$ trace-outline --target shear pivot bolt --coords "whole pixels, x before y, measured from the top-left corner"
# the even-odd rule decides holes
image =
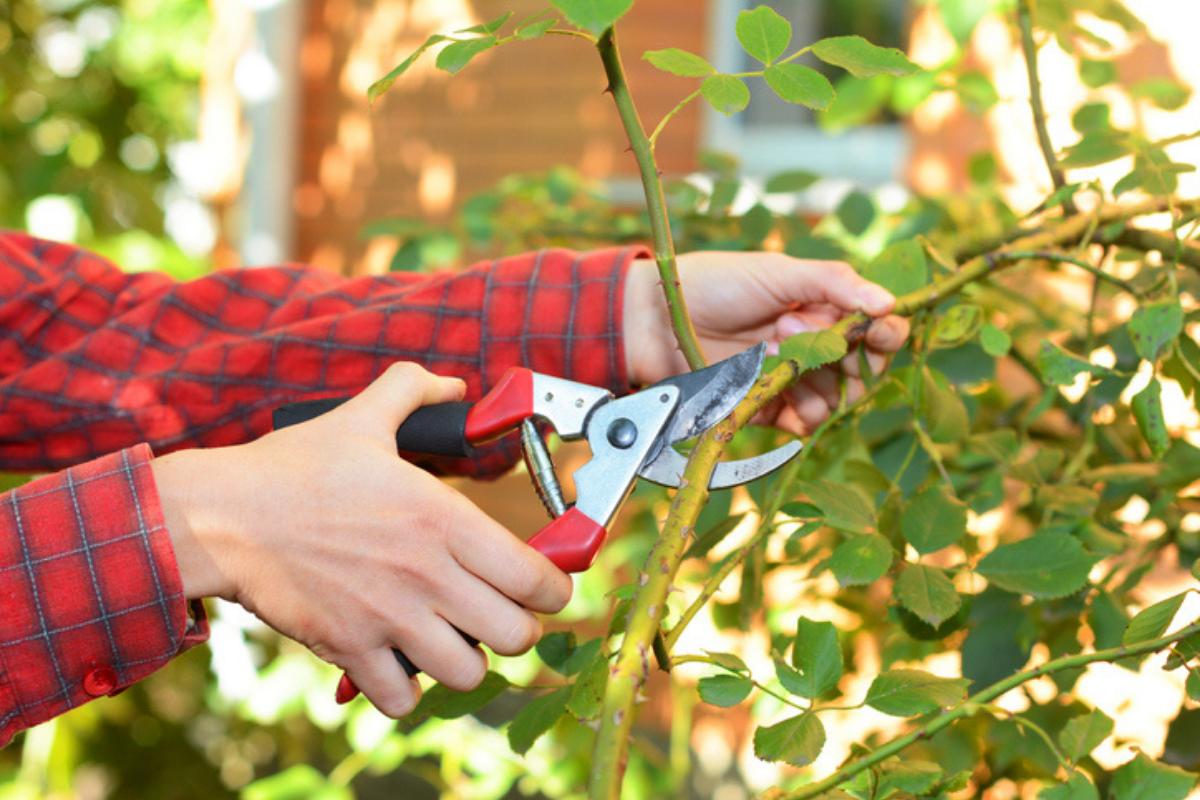
[[[635,443],[638,433],[636,425],[628,418],[618,418],[611,423],[607,433],[607,437],[610,444],[619,449],[627,449]]]

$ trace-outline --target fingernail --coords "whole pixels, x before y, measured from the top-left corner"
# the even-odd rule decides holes
[[[801,333],[814,331],[813,327],[804,320],[795,316],[783,316],[778,323],[778,328],[781,338],[786,338]]]
[[[882,287],[872,283],[860,290],[858,295],[864,311],[871,313],[883,313],[890,309],[894,301],[893,295]]]
[[[358,694],[359,690],[348,675],[344,674],[338,684],[335,696],[335,699],[338,705],[346,704]]]

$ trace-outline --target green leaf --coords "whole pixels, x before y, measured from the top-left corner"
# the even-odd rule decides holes
[[[496,33],[513,15],[514,11],[507,11],[494,18],[486,22],[457,31],[457,33],[467,33],[490,34]]]
[[[1196,776],[1192,773],[1156,762],[1141,752],[1136,757],[1115,772],[1110,790],[1113,800],[1186,800],[1196,783]]]
[[[825,730],[818,717],[810,712],[787,719],[772,726],[757,728],[754,735],[754,749],[756,757],[768,761],[784,761],[796,767],[802,767],[812,763],[820,754],[825,742]]]
[[[726,669],[745,673],[749,673],[749,668],[743,660],[738,656],[732,653],[708,651],[706,649],[705,654],[715,663]]]
[[[893,562],[894,556],[893,548],[885,537],[875,533],[848,537],[835,550],[827,563],[842,587],[870,584],[886,574]]]
[[[1128,144],[1120,136],[1106,130],[1087,133],[1078,143],[1069,148],[1061,162],[1064,167],[1088,167],[1101,165],[1123,157],[1129,154]]]
[[[515,32],[518,39],[526,41],[540,38],[556,24],[558,20],[552,17],[546,19],[535,21],[518,27]]]
[[[1157,378],[1153,378],[1146,387],[1132,398],[1131,407],[1136,421],[1143,438],[1148,444],[1155,459],[1161,459],[1166,453],[1170,445],[1170,438],[1166,427],[1161,400],[1161,385]]]
[[[860,236],[868,229],[876,217],[876,208],[874,203],[868,195],[863,192],[855,190],[847,194],[839,204],[835,212],[839,221],[848,233],[855,236]]]
[[[931,553],[955,543],[966,533],[967,509],[966,504],[954,497],[944,485],[939,483],[926,489],[914,497],[903,510],[901,517],[901,531],[906,540],[921,554]]]
[[[983,324],[980,330],[980,343],[986,353],[994,357],[999,358],[1007,355],[1012,348],[1012,340],[1010,335],[1005,331],[989,322]]]
[[[1157,639],[1164,634],[1186,597],[1186,593],[1181,593],[1151,605],[1134,616],[1125,630],[1122,640],[1122,644],[1129,646]]]
[[[854,487],[824,479],[800,482],[799,487],[823,513],[825,524],[841,530],[862,533],[873,532],[876,522],[876,516],[873,504]]]
[[[411,715],[406,721],[413,724],[430,716],[442,719],[453,719],[474,713],[488,704],[509,687],[509,682],[503,675],[488,671],[479,686],[469,692],[461,692],[450,689],[440,683],[432,687],[424,694]]]
[[[836,361],[847,354],[847,344],[844,337],[830,330],[806,332],[793,335],[780,344],[780,356],[795,361],[800,371],[805,372]]]
[[[310,800],[315,797],[324,800],[335,800],[335,798],[349,798],[353,796],[343,787],[334,787],[322,773],[309,764],[296,764],[277,773],[257,780],[245,786],[242,790],[240,796],[244,800]]]
[[[1044,383],[1049,386],[1067,386],[1072,384],[1079,373],[1085,371],[1095,376],[1106,376],[1112,374],[1110,370],[1094,365],[1048,341],[1043,340],[1037,359],[1037,365]]]
[[[944,771],[938,764],[916,759],[907,758],[885,762],[877,790],[873,796],[879,798],[894,797],[893,791],[912,795],[924,796],[932,790],[942,777]]]
[[[701,557],[708,553],[714,546],[722,540],[739,525],[746,515],[742,514],[726,517],[696,536],[694,541],[685,554],[685,558],[692,558]]]
[[[1167,111],[1176,111],[1186,104],[1192,95],[1189,89],[1177,82],[1167,78],[1151,78],[1134,84],[1130,90],[1132,96],[1149,100],[1154,105]]]
[[[562,668],[570,655],[576,648],[576,638],[574,632],[552,632],[544,635],[538,642],[535,648],[538,655],[547,666],[556,671],[562,673]]]
[[[1038,800],[1099,800],[1099,795],[1096,788],[1083,772],[1074,772],[1067,781],[1043,788],[1038,795]]]
[[[910,611],[923,621],[935,628],[955,615],[961,607],[962,601],[952,582],[942,569],[919,564],[914,564],[906,567],[897,580],[894,589],[897,599]]]
[[[773,175],[766,181],[765,188],[766,193],[788,193],[804,191],[809,188],[821,178],[813,173],[801,170],[778,173]]]
[[[775,215],[764,205],[758,203],[749,209],[739,220],[739,225],[743,240],[752,247],[761,243],[775,226]]]
[[[923,395],[918,410],[930,438],[936,443],[946,444],[957,443],[967,436],[969,429],[969,418],[962,398],[947,378],[931,368],[926,368],[923,377]]]
[[[1001,545],[984,557],[978,564],[977,571],[995,585],[1010,592],[1025,594],[1044,599],[1064,597],[1077,591],[1086,584],[1089,572],[1096,559],[1085,551],[1076,538],[1064,533],[1042,533],[1012,544]]]
[[[1072,118],[1072,125],[1078,132],[1083,133],[1110,128],[1111,108],[1107,103],[1089,103],[1080,107],[1074,114]]]
[[[704,80],[701,86],[702,95],[713,108],[721,113],[728,115],[742,111],[748,105],[750,98],[749,89],[741,79],[728,75],[711,75]]]
[[[750,10],[744,10],[739,13],[735,28],[736,35],[746,53],[764,64],[770,64],[783,54],[791,40],[792,32],[791,23],[768,6],[760,6]]]
[[[820,110],[826,109],[834,99],[835,93],[832,85],[824,75],[809,67],[795,63],[784,63],[768,67],[764,73],[765,81],[779,97],[788,102]]]
[[[571,695],[572,687],[567,686],[535,698],[523,707],[513,719],[507,730],[508,742],[513,751],[522,755],[567,712],[567,704]]]
[[[972,303],[957,303],[949,308],[944,314],[937,318],[935,332],[936,343],[940,347],[955,347],[964,344],[975,336],[982,324],[983,312],[981,307]]]
[[[844,69],[857,77],[870,77],[883,74],[901,76],[917,72],[921,69],[897,49],[880,47],[871,43],[859,35],[824,38],[812,45],[812,52],[824,62]]]
[[[1073,762],[1077,762],[1096,748],[1112,733],[1114,726],[1113,721],[1098,709],[1089,713],[1074,717],[1065,724],[1058,738],[1059,744],[1066,756]]]
[[[1129,617],[1124,608],[1109,591],[1098,591],[1092,601],[1087,620],[1095,637],[1095,648],[1100,649],[1108,649],[1120,645],[1124,632],[1128,625]]]
[[[891,244],[862,269],[861,274],[865,278],[884,287],[897,296],[905,295],[923,287],[929,282],[929,271],[925,251],[916,240],[905,240]]]
[[[893,716],[906,717],[927,713],[962,702],[966,699],[966,691],[969,681],[961,678],[942,678],[924,671],[908,669],[896,669],[883,672],[871,683],[865,703],[879,711]]]
[[[958,76],[955,86],[955,91],[963,105],[969,112],[978,116],[982,115],[995,106],[999,100],[999,95],[993,83],[984,73],[977,71],[968,71]]]
[[[552,4],[561,11],[572,24],[598,35],[611,26],[630,9],[634,0],[551,0]]]
[[[439,52],[435,63],[438,68],[455,75],[475,57],[499,44],[496,36],[491,35],[468,40],[452,42]]]
[[[368,89],[368,99],[372,103],[388,90],[400,76],[412,66],[428,49],[434,45],[447,40],[446,36],[436,34],[428,37],[421,46],[406,58],[383,77],[372,84]]]
[[[1200,702],[1200,672],[1189,672],[1185,685],[1187,696],[1193,701]]]
[[[742,675],[722,674],[699,679],[698,686],[701,699],[708,704],[721,707],[731,707],[743,702],[753,689],[753,682],[748,678]]]
[[[1117,78],[1117,71],[1115,65],[1112,61],[1100,60],[1080,59],[1079,70],[1080,77],[1084,84],[1091,88],[1097,88],[1115,82]]]
[[[979,21],[991,10],[993,0],[940,0],[937,4],[943,21],[945,25],[959,45],[966,45]]]
[[[891,96],[894,79],[886,75],[880,75],[870,79],[857,78],[852,75],[845,75],[835,82],[836,97],[828,109],[817,113],[818,124],[826,132],[835,133],[870,122],[885,110],[887,102]]]
[[[703,77],[714,74],[716,70],[706,59],[688,51],[677,48],[666,48],[668,49],[646,51],[642,57],[660,70],[682,77]]]
[[[843,668],[842,652],[838,641],[836,628],[829,622],[819,622],[800,617],[793,645],[792,663],[800,671],[802,678],[794,693],[810,699],[815,699],[834,688],[842,676]]]
[[[571,687],[571,694],[567,705],[570,712],[580,719],[591,719],[598,715],[602,706],[609,669],[608,659],[601,655],[584,669]]]
[[[1183,328],[1183,310],[1177,298],[1143,305],[1136,310],[1127,325],[1135,350],[1140,357],[1149,361],[1156,361],[1170,343],[1181,335]]]

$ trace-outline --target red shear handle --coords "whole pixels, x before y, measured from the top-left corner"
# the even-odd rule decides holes
[[[514,429],[524,420],[532,416],[534,410],[533,391],[533,373],[528,369],[520,367],[510,367],[492,389],[471,408],[466,419],[464,434],[467,441],[476,444],[489,440]]]
[[[590,567],[605,539],[607,531],[601,524],[593,520],[577,508],[572,507],[567,512],[544,527],[528,541],[529,545],[544,555],[561,570],[570,573],[582,572]]]

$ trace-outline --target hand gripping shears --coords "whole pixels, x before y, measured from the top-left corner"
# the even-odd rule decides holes
[[[512,366],[480,401],[436,404],[419,408],[407,418],[395,434],[398,451],[470,458],[476,446],[518,429],[526,463],[540,498],[553,519],[527,542],[565,572],[582,572],[590,566],[607,535],[607,530],[638,477],[666,487],[678,487],[688,460],[673,446],[700,435],[728,416],[759,378],[766,346],[761,344],[706,368],[667,379],[619,399],[604,389]],[[563,440],[587,439],[592,457],[574,472],[576,499],[570,506],[564,501],[552,460],[534,421],[547,421]],[[769,452],[749,459],[719,462],[710,479],[710,490],[748,483],[781,467],[801,450],[801,442],[795,440]],[[305,401],[276,409],[273,422],[277,429],[309,420],[347,401],[346,397]],[[358,693],[347,676],[343,676],[337,696],[343,702]],[[409,677],[421,671],[399,650],[393,651]]]

